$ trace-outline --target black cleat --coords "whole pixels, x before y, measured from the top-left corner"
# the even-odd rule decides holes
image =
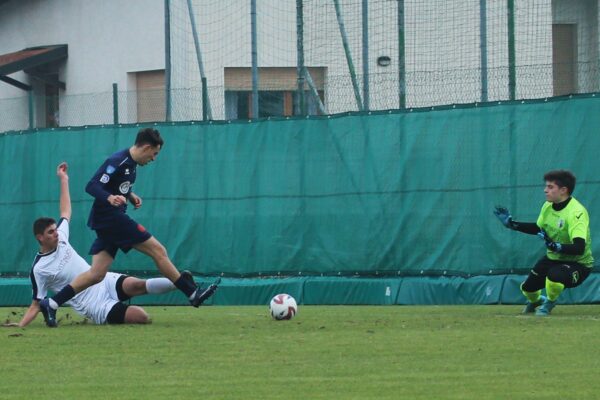
[[[221,279],[217,278],[214,283],[209,286],[209,287],[205,289],[198,287],[194,293],[193,292],[193,297],[190,301],[191,305],[195,307],[199,307],[202,303],[214,294],[217,289]]]
[[[56,310],[52,309],[47,298],[41,300],[39,304],[41,313],[42,313],[46,324],[49,327],[57,327],[56,314]]]

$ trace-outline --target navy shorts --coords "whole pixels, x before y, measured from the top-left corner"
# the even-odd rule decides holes
[[[89,254],[94,255],[102,251],[108,252],[114,259],[119,248],[126,254],[135,245],[146,241],[153,236],[142,226],[132,219],[126,214],[122,213],[116,218],[111,226],[95,229],[97,237],[91,247]]]

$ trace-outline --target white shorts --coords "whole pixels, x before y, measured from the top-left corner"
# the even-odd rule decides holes
[[[68,302],[78,314],[91,319],[96,324],[105,324],[109,313],[116,303],[120,302],[116,287],[118,279],[124,275],[116,273],[108,272],[102,282],[92,286],[78,294]]]

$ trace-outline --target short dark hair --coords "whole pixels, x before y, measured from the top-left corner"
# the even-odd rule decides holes
[[[154,147],[159,146],[162,148],[164,143],[163,139],[162,139],[158,130],[151,128],[144,128],[139,131],[136,138],[135,142],[135,146],[140,147],[146,144],[149,144]]]
[[[544,176],[545,181],[553,182],[560,187],[566,187],[571,195],[575,189],[576,179],[573,173],[567,170],[553,170],[548,172]]]
[[[35,237],[39,234],[43,234],[46,229],[51,225],[56,223],[56,222],[53,218],[45,217],[41,217],[34,221],[33,228],[33,232]]]

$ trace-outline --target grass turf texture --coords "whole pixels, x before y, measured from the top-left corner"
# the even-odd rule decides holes
[[[600,366],[600,309],[596,306],[558,306],[550,317],[519,316],[520,306],[301,306],[298,315],[291,321],[273,321],[265,307],[245,306],[239,307],[219,306],[196,309],[189,307],[147,307],[155,322],[150,326],[96,326],[84,323],[68,309],[61,309],[62,322],[58,329],[46,329],[40,316],[29,328],[0,328],[2,399],[110,398],[127,399],[199,398],[204,399],[421,399],[597,399],[600,395],[600,381],[596,376]],[[1,308],[0,315],[17,322],[24,308]]]

